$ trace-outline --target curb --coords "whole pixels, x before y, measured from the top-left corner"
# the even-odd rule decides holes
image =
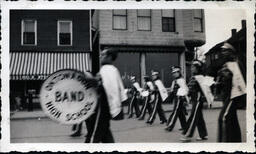
[[[10,120],[33,120],[38,119],[36,120],[44,119],[48,119],[48,117],[46,116],[40,116],[36,117],[10,117]]]
[[[38,116],[20,116],[22,117],[15,116],[17,117],[13,116],[15,117],[10,116],[10,120],[32,120],[39,119],[37,120],[44,119],[48,119],[50,118],[45,115],[40,116],[40,115]],[[212,108],[205,108],[202,110],[212,110],[221,109],[221,107],[216,107]],[[170,109],[168,109],[163,112],[171,112],[174,110]],[[189,111],[193,108],[187,108],[187,111]],[[125,112],[124,114],[126,114]]]

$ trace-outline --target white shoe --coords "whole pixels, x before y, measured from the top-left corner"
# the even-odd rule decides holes
[[[190,142],[191,141],[191,137],[187,137],[185,136],[181,138],[180,137],[180,141],[185,142]]]
[[[202,138],[201,137],[197,137],[196,139],[197,141],[208,140],[208,136],[206,136]]]

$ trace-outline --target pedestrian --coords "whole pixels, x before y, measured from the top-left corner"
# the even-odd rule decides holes
[[[131,90],[132,94],[132,98],[129,104],[129,113],[128,118],[132,118],[133,116],[133,109],[135,109],[136,118],[138,118],[140,114],[139,103],[138,97],[140,96],[140,91],[141,93],[142,89],[139,84],[136,80],[136,77],[134,76],[131,77],[132,86]]]
[[[139,120],[144,120],[144,118],[147,110],[148,112],[148,114],[151,115],[153,109],[152,108],[151,104],[154,100],[154,96],[153,92],[154,90],[154,86],[149,76],[146,75],[143,77],[145,82],[144,88],[144,92],[143,90],[142,95],[145,94],[144,96],[145,100],[144,98],[144,103],[141,109],[140,115],[138,119]]]
[[[186,101],[186,97],[188,93],[188,88],[185,80],[182,76],[181,72],[181,68],[177,66],[173,66],[172,69],[172,75],[174,79],[172,82],[171,89],[171,93],[173,93],[174,99],[173,97],[174,106],[173,111],[170,116],[167,122],[167,127],[164,129],[167,131],[172,131],[175,125],[177,119],[178,117],[181,125],[181,129],[179,130],[184,130],[186,126],[186,118],[185,113],[186,115],[186,110],[184,105]]]
[[[113,64],[117,57],[117,51],[113,49],[109,48],[110,49],[105,49],[101,52],[100,57],[101,67],[99,72],[97,76],[98,78],[98,92],[99,96],[98,99],[98,104],[96,108],[95,114],[94,114],[86,121],[88,125],[87,127],[88,131],[85,142],[88,143],[100,143],[98,142],[107,143],[114,143],[114,139],[112,133],[110,129],[110,121],[111,119],[115,120],[119,120],[123,119],[122,102],[126,100],[127,98],[119,71]]]
[[[208,138],[207,130],[205,122],[202,111],[203,107],[203,103],[207,101],[206,100],[205,94],[202,87],[203,81],[204,76],[202,75],[203,73],[203,63],[200,61],[196,60],[192,62],[191,71],[193,75],[190,80],[188,85],[189,89],[190,103],[192,103],[192,109],[188,120],[185,128],[182,133],[184,135],[180,140],[184,142],[189,142],[193,136],[196,127],[197,127],[199,136],[196,140],[207,140]]]
[[[149,118],[146,122],[146,123],[151,124],[154,122],[157,112],[158,113],[160,120],[160,124],[164,124],[167,121],[165,116],[164,111],[162,108],[162,103],[167,99],[168,95],[167,91],[159,77],[159,72],[153,71],[152,72],[152,78],[154,86],[154,90],[153,93],[155,95],[155,99],[154,104],[153,111]]]
[[[20,96],[15,96],[14,99],[14,104],[15,102],[14,107],[15,107],[15,111],[19,111],[23,109],[21,105],[22,104],[21,101],[22,101]],[[13,99],[12,96],[11,98]]]
[[[240,96],[242,96],[246,94],[246,87],[245,82],[238,64],[238,59],[236,55],[236,49],[230,44],[226,42],[220,47],[221,53],[220,51],[221,57],[217,62],[221,64],[221,68],[218,72],[218,74],[216,80],[216,87],[218,91],[222,92],[223,102],[223,106],[219,115],[218,122],[218,142],[241,142],[241,132],[237,115],[237,110],[239,102],[237,102],[237,98],[238,100]]]

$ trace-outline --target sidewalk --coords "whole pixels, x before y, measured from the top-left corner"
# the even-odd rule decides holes
[[[37,110],[33,111],[29,111],[31,112],[25,111],[21,111],[13,112],[15,111],[11,112],[11,114],[10,119],[13,120],[20,120],[33,119],[44,118],[48,118],[42,110]],[[172,105],[174,104],[163,104],[163,110],[166,112],[171,112],[174,106]],[[218,109],[220,108],[222,103],[220,102],[215,102],[212,107],[212,109]],[[190,110],[191,110],[192,105],[190,103],[187,107],[188,112]],[[124,106],[124,113],[127,113],[128,106]]]
[[[11,112],[10,119],[13,120],[20,120],[31,119],[46,118],[47,118],[47,117],[43,111],[41,110],[37,110],[33,111],[15,111]]]

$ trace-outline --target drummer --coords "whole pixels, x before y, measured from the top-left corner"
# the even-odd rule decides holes
[[[149,125],[153,124],[154,121],[157,113],[158,113],[160,120],[160,124],[163,124],[167,122],[164,112],[163,108],[162,107],[162,103],[167,99],[168,95],[167,91],[159,77],[159,72],[155,71],[152,71],[152,78],[154,86],[154,92],[153,92],[156,98],[155,97],[153,111],[146,123],[151,124]]]
[[[167,126],[165,129],[167,131],[172,131],[175,125],[177,118],[179,118],[182,129],[180,130],[185,130],[186,126],[186,122],[185,109],[184,103],[186,102],[186,97],[188,93],[188,87],[185,80],[182,75],[181,70],[182,69],[178,66],[174,66],[170,69],[172,69],[172,75],[174,78],[173,82],[172,80],[171,91],[174,96],[174,108],[172,113],[168,119]]]
[[[154,100],[154,94],[153,96],[154,86],[149,76],[146,75],[143,77],[145,82],[144,87],[144,89],[142,93],[141,92],[142,97],[144,97],[145,98],[144,103],[142,107],[140,116],[139,116],[138,120],[144,120],[145,114],[147,109],[150,116],[152,112],[152,108],[151,104]]]
[[[132,87],[132,98],[129,104],[129,114],[128,118],[132,118],[133,116],[133,109],[135,109],[135,113],[137,118],[138,118],[140,114],[139,103],[138,105],[139,101],[137,97],[141,96],[140,95],[140,91],[141,93],[142,89],[139,84],[136,80],[136,77],[134,76],[131,77]]]
[[[117,68],[113,64],[117,57],[117,52],[113,49],[106,49],[101,52],[100,57],[101,67],[98,75],[100,79],[98,91],[99,95],[98,104],[95,114],[88,119],[89,124],[88,131],[85,142],[88,143],[100,143],[98,142],[107,143],[114,143],[114,139],[112,133],[110,129],[110,119],[118,120],[122,119],[123,114],[122,109],[121,103],[127,99],[127,95],[126,95],[120,74]]]

